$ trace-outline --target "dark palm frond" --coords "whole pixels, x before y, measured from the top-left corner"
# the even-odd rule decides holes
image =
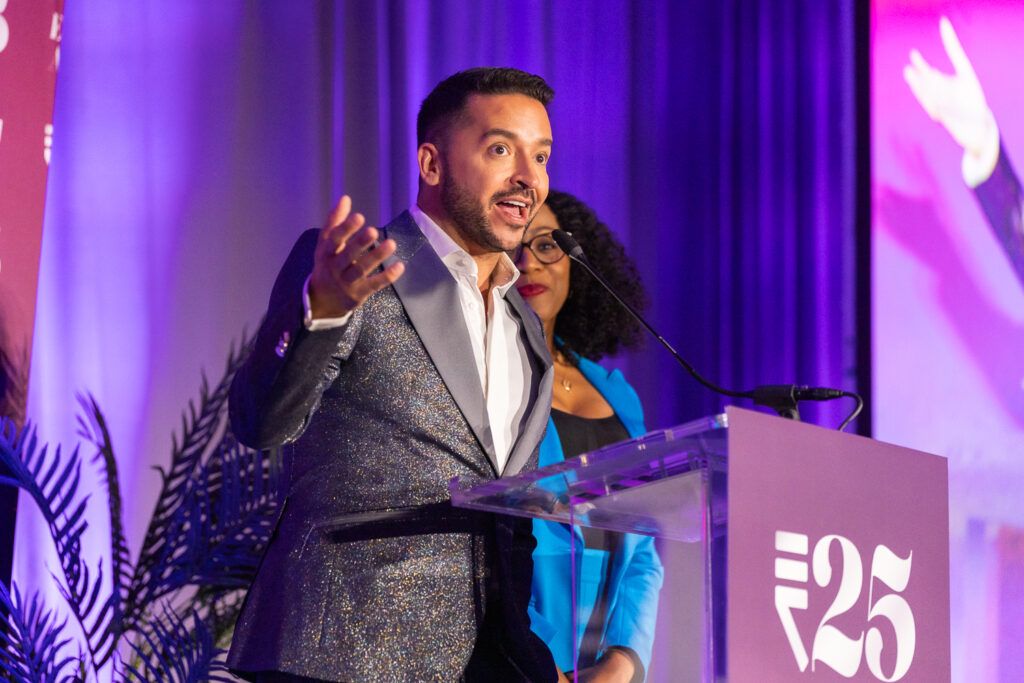
[[[221,443],[221,449],[214,453],[189,481],[185,495],[167,526],[169,543],[177,551],[161,564],[158,585],[153,586],[152,597],[158,598],[188,585],[199,586],[208,591],[226,592],[247,587],[251,581],[277,518],[281,472],[279,452],[264,454],[244,447],[227,435]]]
[[[170,470],[161,470],[162,490],[136,568],[130,591],[135,609],[125,616],[126,629],[133,629],[143,621],[146,606],[186,585],[214,586],[226,591],[247,586],[276,518],[278,492],[281,478],[280,459],[273,453],[268,456],[238,444],[227,423],[227,397],[232,378],[251,350],[252,340],[243,343],[238,354],[231,350],[224,376],[212,391],[204,375],[198,411],[191,402],[189,414],[183,418],[183,434],[180,447],[176,437]]]
[[[170,533],[190,482],[201,463],[204,452],[215,442],[224,429],[224,409],[228,385],[222,381],[211,394],[205,374],[202,380],[200,407],[198,413],[193,402],[189,402],[189,417],[183,416],[183,435],[180,447],[175,435],[170,469],[158,468],[161,476],[161,490],[138,560],[132,582],[133,594],[138,596],[137,607],[143,607],[153,601],[152,591],[159,588],[164,566],[182,549],[174,543],[178,535]],[[138,615],[128,614],[128,619]]]
[[[107,499],[111,533],[111,548],[112,590],[110,598],[111,617],[107,623],[111,643],[120,638],[124,600],[130,588],[131,572],[131,561],[123,526],[123,510],[117,465],[113,450],[112,442],[106,421],[93,396],[79,394],[78,399],[82,412],[78,417],[78,434],[98,448],[93,463],[101,465],[108,495]]]
[[[64,637],[64,629],[68,620],[58,623],[56,615],[43,607],[38,594],[33,595],[32,599],[26,606],[19,593],[17,587],[13,587],[13,595],[7,591],[6,586],[0,581],[0,678],[11,683],[70,683],[77,677],[72,673],[66,673],[67,668],[75,669],[79,659],[69,656],[62,656],[61,652],[71,641],[71,637]]]
[[[175,436],[170,467],[159,469],[163,485],[137,562],[133,568],[123,528],[122,493],[108,426],[93,396],[80,396],[79,434],[97,448],[92,460],[104,478],[111,529],[111,593],[105,593],[105,558],[93,564],[82,556],[89,496],[79,491],[83,463],[77,447],[71,454],[39,444],[31,425],[20,431],[10,421],[0,421],[0,461],[11,471],[0,476],[0,485],[14,485],[29,493],[49,526],[64,577],[53,576],[87,642],[78,645],[79,656],[57,660],[59,650],[70,641],[59,636],[63,629],[35,597],[27,609],[17,597],[0,602],[0,680],[85,681],[113,658],[116,673],[125,680],[194,681],[230,681],[219,645],[227,643],[248,587],[276,523],[284,475],[280,451],[258,452],[239,444],[227,421],[227,399],[231,381],[253,346],[251,339],[229,355],[225,375],[212,390],[204,374],[197,408],[191,401],[183,418],[181,438]],[[116,650],[126,641],[137,655],[129,665],[115,661]],[[65,675],[64,670],[71,664],[76,673]]]
[[[193,598],[193,604],[196,611],[201,614],[214,639],[215,644],[219,647],[227,648],[230,644],[235,626],[242,607],[245,601],[246,589],[227,591],[218,587],[212,588],[200,587]]]
[[[10,470],[10,477],[0,476],[0,484],[14,485],[29,493],[36,503],[47,524],[56,548],[65,584],[60,587],[73,615],[86,635],[88,648],[94,669],[103,665],[112,654],[117,641],[111,633],[110,624],[113,615],[114,596],[101,597],[102,564],[97,562],[97,571],[93,575],[82,555],[82,538],[87,527],[85,512],[89,496],[78,492],[81,475],[81,459],[77,448],[64,460],[58,446],[50,457],[46,446],[37,449],[36,432],[29,424],[19,432],[10,421],[3,419],[0,423],[0,458]]]
[[[177,525],[178,509],[185,499],[188,486],[205,453],[224,431],[227,396],[231,380],[252,346],[251,342],[243,344],[236,356],[233,346],[229,354],[225,376],[211,392],[204,372],[202,376],[199,409],[190,400],[188,414],[182,417],[182,433],[180,444],[177,435],[172,435],[173,443],[171,462],[169,469],[158,468],[161,476],[161,491],[144,540],[131,582],[130,601],[125,614],[125,627],[131,629],[142,626],[146,607],[154,602],[163,585],[176,556],[185,550],[180,544],[180,535],[172,531]]]
[[[163,616],[154,616],[139,642],[130,644],[137,658],[130,664],[125,664],[121,673],[126,681],[160,681],[164,683],[201,683],[207,681],[216,681],[232,683],[235,679],[229,675],[224,659],[226,652],[215,646],[212,634],[198,614],[194,612],[188,617],[182,618],[169,606],[165,605]]]
[[[225,589],[244,588],[251,582],[277,519],[282,473],[280,450],[262,454],[247,448],[231,439],[222,443],[223,447],[212,457],[196,482],[195,497],[197,512],[205,513],[201,519],[205,524],[200,533],[207,543],[194,545],[193,581],[199,585],[219,586]]]

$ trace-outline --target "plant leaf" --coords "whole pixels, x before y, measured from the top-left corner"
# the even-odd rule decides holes
[[[66,673],[69,666],[73,671],[80,661],[74,657],[61,656],[61,651],[72,640],[68,637],[63,637],[67,620],[58,623],[55,614],[43,607],[38,594],[34,594],[30,603],[26,607],[16,586],[13,587],[13,595],[7,591],[6,586],[0,581],[0,678],[11,683],[69,683],[75,680],[74,673]]]
[[[216,647],[211,633],[198,613],[193,611],[185,617],[180,616],[165,602],[162,616],[152,619],[150,627],[136,643],[130,644],[137,657],[133,665],[125,664],[122,673],[126,680],[148,681],[153,680],[169,683],[201,683],[205,681],[221,681],[229,683],[236,680],[229,675],[224,659],[226,652]]]
[[[97,670],[111,655],[115,643],[101,626],[109,624],[111,611],[91,598],[102,576],[102,569],[98,566],[96,583],[92,582],[88,565],[82,555],[82,537],[87,527],[84,514],[89,496],[78,492],[82,462],[77,447],[65,461],[59,447],[50,452],[45,445],[39,448],[34,429],[29,423],[19,432],[10,421],[0,418],[0,460],[9,468],[10,476],[3,479],[3,483],[12,484],[27,492],[36,503],[48,527],[56,549],[64,580],[64,587],[59,585],[73,615],[89,638],[87,644],[92,667]],[[41,482],[36,477],[45,471]]]
[[[97,450],[92,462],[100,464],[108,494],[107,498],[111,532],[111,548],[110,555],[113,587],[104,609],[110,615],[101,622],[106,624],[103,641],[109,640],[112,649],[121,635],[125,597],[129,594],[131,577],[131,561],[123,525],[123,510],[117,465],[113,450],[112,442],[106,420],[92,394],[79,394],[78,400],[83,412],[78,417],[79,435],[91,442]]]

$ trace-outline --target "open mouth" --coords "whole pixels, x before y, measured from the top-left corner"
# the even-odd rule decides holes
[[[497,208],[509,219],[514,222],[521,223],[526,223],[528,219],[530,206],[527,202],[515,199],[506,199],[496,203]]]

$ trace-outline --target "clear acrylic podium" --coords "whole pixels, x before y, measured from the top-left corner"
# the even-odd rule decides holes
[[[453,481],[452,502],[458,506],[521,515],[608,530],[652,535],[660,539],[658,552],[666,572],[659,602],[660,617],[648,680],[685,681],[716,680],[721,672],[715,669],[717,644],[723,643],[725,593],[724,578],[725,543],[727,417],[723,414],[616,444],[563,463],[463,490]],[[671,602],[681,637],[671,637],[672,649],[658,647],[668,637],[665,604]]]
[[[653,536],[664,571],[652,656],[646,680],[675,682],[949,680],[948,496],[945,458],[730,406],[727,412],[609,446],[564,463],[467,488],[452,480],[451,499],[456,506],[549,520],[566,524]]]

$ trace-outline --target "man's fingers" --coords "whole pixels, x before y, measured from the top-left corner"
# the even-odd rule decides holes
[[[314,264],[310,279],[310,301],[315,318],[338,317],[352,311],[363,303],[370,295],[394,282],[404,271],[404,264],[395,263],[382,271],[378,270],[384,260],[393,255],[397,247],[395,240],[385,240],[377,245],[378,231],[374,227],[366,225],[364,215],[351,212],[351,200],[347,195],[342,197],[329,214],[319,236],[314,255]]]
[[[335,206],[329,213],[324,225],[321,231],[321,235],[328,233],[335,227],[345,221],[349,216],[351,209],[351,198],[347,195],[343,195],[339,200]]]
[[[370,260],[360,260],[373,249],[379,234],[375,228],[367,226],[348,238],[336,248],[335,252],[330,255],[331,267],[337,272],[344,270],[352,263],[360,263],[365,267],[369,265]],[[365,269],[364,273],[369,271]]]
[[[365,217],[359,213],[351,213],[342,224],[333,226],[330,230],[322,235],[322,240],[329,244],[333,253],[337,254],[341,252],[354,237],[358,238],[366,230],[375,230],[369,226],[364,227],[366,222]],[[376,237],[376,232],[368,241],[372,242]],[[367,242],[364,238],[362,242]]]
[[[944,16],[940,20],[940,34],[944,47],[956,73],[961,76],[967,77],[972,80],[976,80],[976,76],[972,66],[948,18]]]
[[[934,119],[936,117],[934,97],[932,92],[924,85],[920,72],[911,66],[905,66],[903,72],[904,78],[916,99],[930,117]]]
[[[927,62],[921,53],[916,49],[912,49],[909,54],[909,58],[913,67],[923,76],[933,71],[932,67]]]
[[[323,246],[318,246],[318,251],[328,251],[334,254],[341,252],[348,240],[362,228],[366,222],[365,216],[359,213],[351,213],[351,198],[345,194],[330,213],[320,233],[321,244],[328,243]]]
[[[370,275],[363,275],[360,267],[357,263],[353,263],[340,274],[343,279],[353,277],[352,281],[347,284],[349,295],[356,306],[360,306],[371,295],[395,282],[404,272],[404,263],[396,261],[383,270],[375,272]]]
[[[339,276],[343,281],[352,282],[373,272],[388,258],[396,251],[396,243],[389,239],[376,245],[372,240],[365,242],[368,231],[364,231],[349,241],[345,249],[335,257],[336,268]],[[377,231],[370,229],[375,238]]]
[[[392,284],[404,273],[405,266],[403,262],[397,261],[385,269],[372,275],[365,279],[371,294]]]
[[[373,246],[378,236],[377,230],[371,226],[366,226],[347,237],[342,248],[337,252],[338,258],[351,261],[359,258],[362,254]]]

